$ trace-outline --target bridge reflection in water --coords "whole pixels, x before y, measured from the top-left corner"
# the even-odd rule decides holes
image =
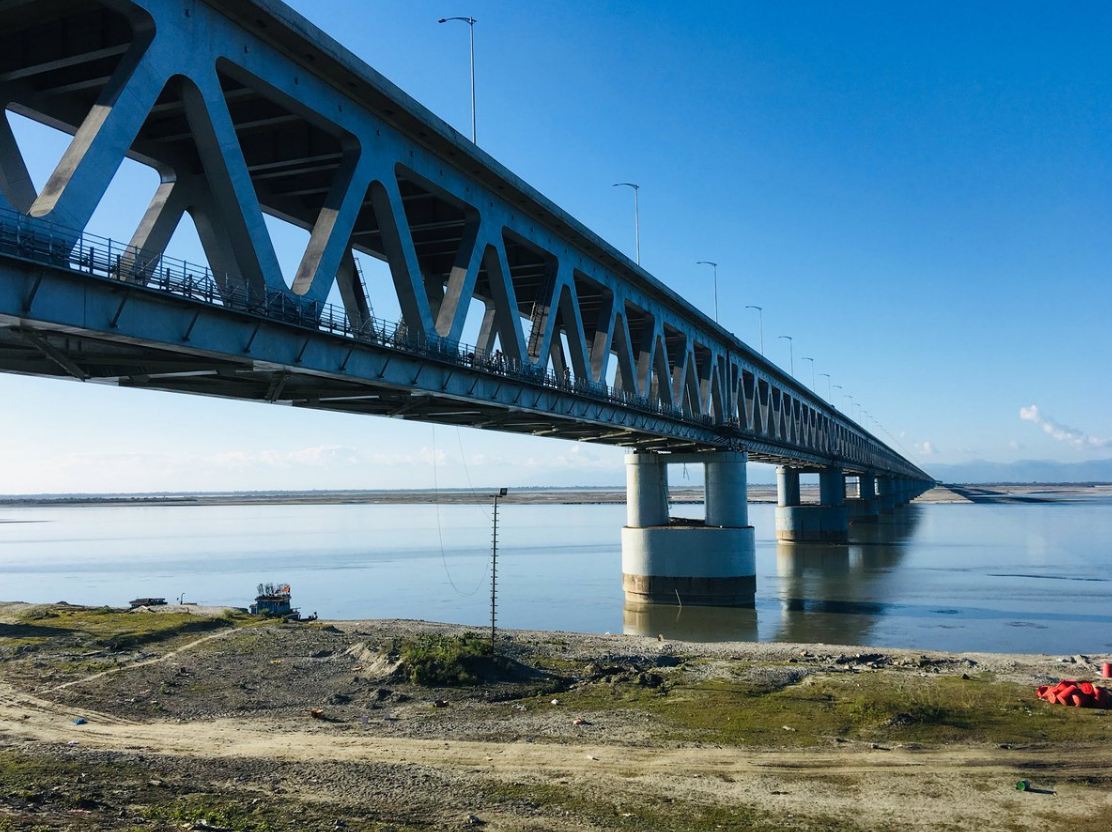
[[[627,601],[623,609],[623,632],[628,635],[663,636],[670,639],[699,642],[728,641],[753,641],[758,639],[757,612],[754,607],[725,607],[642,603]]]
[[[919,506],[908,506],[873,523],[853,525],[848,544],[793,543],[780,541],[776,545],[776,577],[759,575],[752,605],[746,606],[716,607],[673,604],[626,602],[623,609],[623,633],[700,642],[759,640],[758,616],[769,616],[768,605],[757,603],[759,596],[779,601],[779,623],[765,620],[765,640],[793,643],[868,644],[875,625],[886,613],[887,585],[903,559],[921,516]]]

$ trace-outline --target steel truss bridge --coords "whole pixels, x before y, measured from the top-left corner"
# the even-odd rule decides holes
[[[0,370],[450,424],[672,452],[742,450],[758,461],[928,481],[928,475],[628,259],[299,15],[275,0],[7,0],[0,4],[0,101],[7,109],[72,134],[72,142],[41,192],[35,191],[7,120],[0,118]],[[85,229],[125,157],[154,167],[162,182],[130,241],[99,238]],[[370,315],[373,299],[357,273],[355,251],[387,263],[402,320],[388,323]],[[296,274],[286,283],[264,222],[264,212],[310,231],[310,239]],[[194,220],[208,263],[194,266],[164,251],[185,212]],[[460,343],[470,309],[483,312],[476,344]],[[335,285],[343,305],[325,303]]]

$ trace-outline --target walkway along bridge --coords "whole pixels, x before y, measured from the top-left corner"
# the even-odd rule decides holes
[[[629,260],[300,16],[275,0],[9,0],[0,4],[0,99],[7,109],[68,132],[74,138],[42,191],[36,193],[7,120],[0,118],[0,370],[449,424],[627,446],[628,524],[622,533],[625,590],[630,598],[724,604],[753,600],[753,531],[747,521],[745,461],[752,459],[779,464],[778,536],[797,541],[846,539],[850,515],[864,521],[911,499],[932,484],[928,475]],[[153,166],[162,181],[132,239],[124,243],[95,236],[85,229],[125,157]],[[706,522],[678,525],[668,514],[667,465],[678,461],[706,466]],[[402,316],[398,323],[377,320],[353,256],[357,251],[385,262]],[[264,222],[265,212],[309,231],[309,242],[295,276],[286,283]],[[208,264],[193,266],[164,251],[185,212],[197,228]],[[820,473],[821,503],[800,505],[799,473]],[[468,311],[482,311],[476,344],[461,343]],[[857,479],[857,499],[846,501],[846,476]],[[326,303],[335,286],[343,305]]]

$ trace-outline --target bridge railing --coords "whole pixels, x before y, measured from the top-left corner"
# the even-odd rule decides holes
[[[369,316],[355,325],[342,307],[299,298],[281,290],[253,288],[235,276],[216,274],[208,267],[165,255],[148,255],[137,248],[101,236],[62,227],[49,221],[30,217],[9,209],[0,208],[0,254],[108,279],[210,305],[258,316],[270,320],[400,351],[513,380],[704,427],[741,428],[736,419],[717,423],[709,416],[692,417],[680,407],[669,407],[656,400],[565,372],[557,374],[535,364],[522,364],[496,350],[485,350],[477,346],[432,335],[419,336],[409,330],[404,321],[394,322]]]

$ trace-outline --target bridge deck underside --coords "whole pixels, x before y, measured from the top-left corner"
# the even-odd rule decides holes
[[[461,426],[495,428],[502,431],[545,435],[564,439],[610,441],[605,438],[610,429],[596,425],[554,421],[550,415],[543,416],[524,411],[507,411],[503,406],[459,400],[422,391],[398,389],[372,381],[344,381],[257,362],[240,362],[107,340],[90,335],[36,330],[33,341],[21,330],[0,319],[0,370],[30,375],[74,378],[135,389],[148,389],[424,421]],[[690,450],[692,443],[676,442],[677,446]]]
[[[203,304],[78,273],[46,269],[0,257],[0,371],[89,382],[421,421],[661,451],[686,452],[739,448],[748,450],[752,459],[775,464],[829,464],[831,460],[754,437],[724,436],[719,428],[701,428],[656,414],[632,412],[619,404],[608,404],[574,392],[548,389],[479,368],[431,359],[386,345],[359,342]],[[36,313],[29,315],[21,307],[30,297]],[[161,334],[157,343],[150,336],[151,330]]]

